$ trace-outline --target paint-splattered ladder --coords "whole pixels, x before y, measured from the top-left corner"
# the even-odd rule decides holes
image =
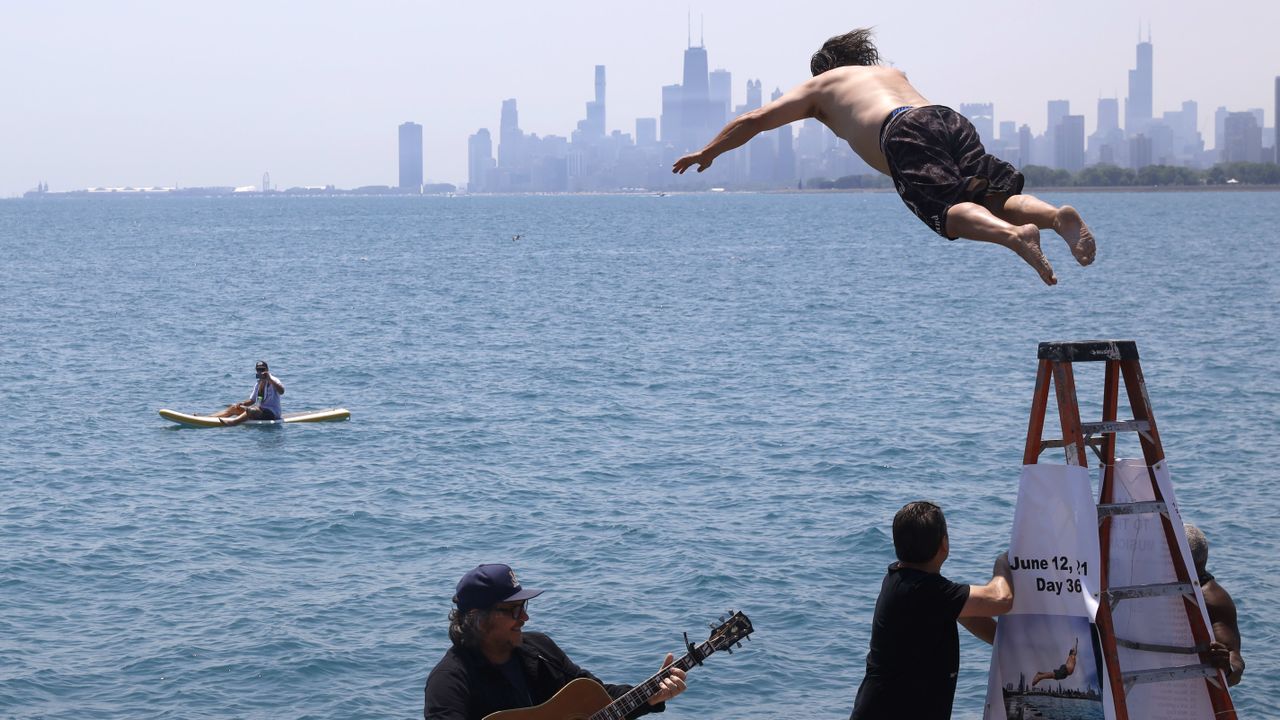
[[[1097,341],[1040,343],[1038,351],[1039,364],[1024,455],[1024,464],[1036,464],[1045,448],[1064,448],[1066,464],[1088,467],[1087,448],[1096,453],[1103,470],[1098,512],[1101,555],[1101,601],[1096,618],[1117,720],[1130,720],[1126,696],[1135,685],[1203,677],[1216,718],[1237,718],[1223,673],[1203,660],[1213,638],[1178,540],[1184,529],[1174,526],[1154,470],[1165,458],[1141,369],[1135,341],[1127,340]],[[1126,515],[1154,515],[1160,518],[1177,582],[1111,588],[1109,579],[1111,519]],[[1116,637],[1112,615],[1118,603],[1181,595],[1194,646],[1183,647],[1130,641]],[[1132,432],[1139,436],[1151,486],[1152,499],[1139,502],[1115,502],[1116,439],[1119,433]],[[1072,366],[1073,362],[1106,362],[1101,422],[1081,423]],[[1200,661],[1176,666],[1126,671],[1120,667],[1118,646],[1132,650],[1182,654],[1195,657]],[[1045,440],[1043,434],[1051,382],[1055,389],[1063,437]],[[1134,417],[1130,420],[1117,420],[1119,387],[1122,378]]]

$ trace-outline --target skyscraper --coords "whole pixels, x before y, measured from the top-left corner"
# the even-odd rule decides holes
[[[494,166],[494,160],[492,154],[492,139],[489,131],[482,128],[469,137],[468,148],[468,192],[484,192],[490,190],[489,182]]]
[[[1097,105],[1097,124],[1096,131],[1099,133],[1109,133],[1120,128],[1119,123],[1119,104],[1117,98],[1099,98]]]
[[[1067,115],[1059,123],[1056,128],[1054,144],[1055,167],[1078,173],[1084,166],[1085,153],[1084,134],[1085,120],[1084,115]]]
[[[1224,143],[1220,153],[1220,159],[1224,162],[1247,162],[1256,163],[1261,161],[1261,126],[1258,122],[1256,114],[1252,112],[1230,112],[1224,121]]]
[[[716,122],[722,126],[727,120],[732,106],[731,101],[732,89],[731,91],[732,76],[728,70],[718,69],[711,72],[709,78],[709,98],[716,107],[713,111]]]
[[[498,160],[498,167],[506,169],[513,168],[520,164],[523,134],[519,127],[517,103],[515,98],[504,100],[502,104],[499,137]]]
[[[594,100],[586,103],[586,120],[580,124],[580,128],[588,138],[593,139],[603,138],[606,133],[605,72],[605,66],[598,64],[595,68],[595,75]]]
[[[655,118],[650,118],[641,117],[635,119],[635,129],[636,137],[635,142],[637,147],[649,147],[657,144],[657,122]]]
[[[1119,121],[1119,101],[1115,98],[1099,98],[1097,102],[1097,120],[1095,133],[1089,136],[1087,162],[1114,165],[1120,164],[1127,148]]]
[[[412,122],[405,122],[399,126],[399,188],[403,190],[420,191],[423,181],[423,141],[422,126]]]
[[[681,85],[681,110],[679,151],[686,152],[700,147],[710,139],[711,127],[720,128],[713,118],[714,112],[710,91],[707,50],[701,46],[690,46],[684,51],[683,68],[683,81]]]
[[[1041,149],[1044,155],[1044,164],[1053,167],[1058,168],[1057,144],[1057,131],[1062,122],[1070,113],[1069,100],[1050,100],[1047,104],[1047,116],[1046,131],[1044,137],[1044,144]]]
[[[599,123],[603,134],[605,132],[606,124],[605,110],[606,96],[605,65],[597,65],[595,68],[595,101],[599,107]]]
[[[975,127],[983,144],[991,148],[996,138],[994,134],[994,107],[992,103],[961,103],[959,110],[960,114],[966,117]]]
[[[681,84],[662,86],[661,97],[660,132],[662,142],[672,146],[679,152],[684,152],[682,134],[683,96]]]
[[[748,80],[747,85],[747,93],[746,110],[759,109],[762,105],[762,82],[758,79],[754,80]]]
[[[707,53],[705,48],[701,46],[690,46],[684,51],[682,85],[686,98],[694,100],[706,100],[709,96],[709,70]]]
[[[1148,30],[1148,41],[1138,43],[1137,50],[1136,67],[1129,71],[1128,80],[1129,93],[1125,105],[1125,130],[1128,135],[1143,132],[1153,116],[1153,48]]]

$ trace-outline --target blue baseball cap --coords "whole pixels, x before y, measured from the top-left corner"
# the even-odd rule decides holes
[[[506,564],[481,564],[463,576],[457,586],[453,601],[462,613],[474,609],[487,609],[499,603],[527,600],[539,595],[544,591],[522,588],[513,570]]]

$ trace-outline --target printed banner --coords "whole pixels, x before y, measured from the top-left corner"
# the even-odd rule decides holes
[[[1094,622],[1099,599],[1099,546],[1097,514],[1087,469],[1075,466],[1040,464],[1023,466],[1008,554],[1015,594],[1013,611],[998,620],[989,678],[985,720],[1096,720],[1111,716],[1111,703]]]

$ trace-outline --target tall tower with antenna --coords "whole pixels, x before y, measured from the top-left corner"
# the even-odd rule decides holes
[[[1141,39],[1141,29],[1139,24],[1139,34],[1137,48],[1136,67],[1128,72],[1129,93],[1125,103],[1125,133],[1131,136],[1145,131],[1153,116],[1153,46],[1151,40],[1151,29],[1149,24],[1146,42]]]

